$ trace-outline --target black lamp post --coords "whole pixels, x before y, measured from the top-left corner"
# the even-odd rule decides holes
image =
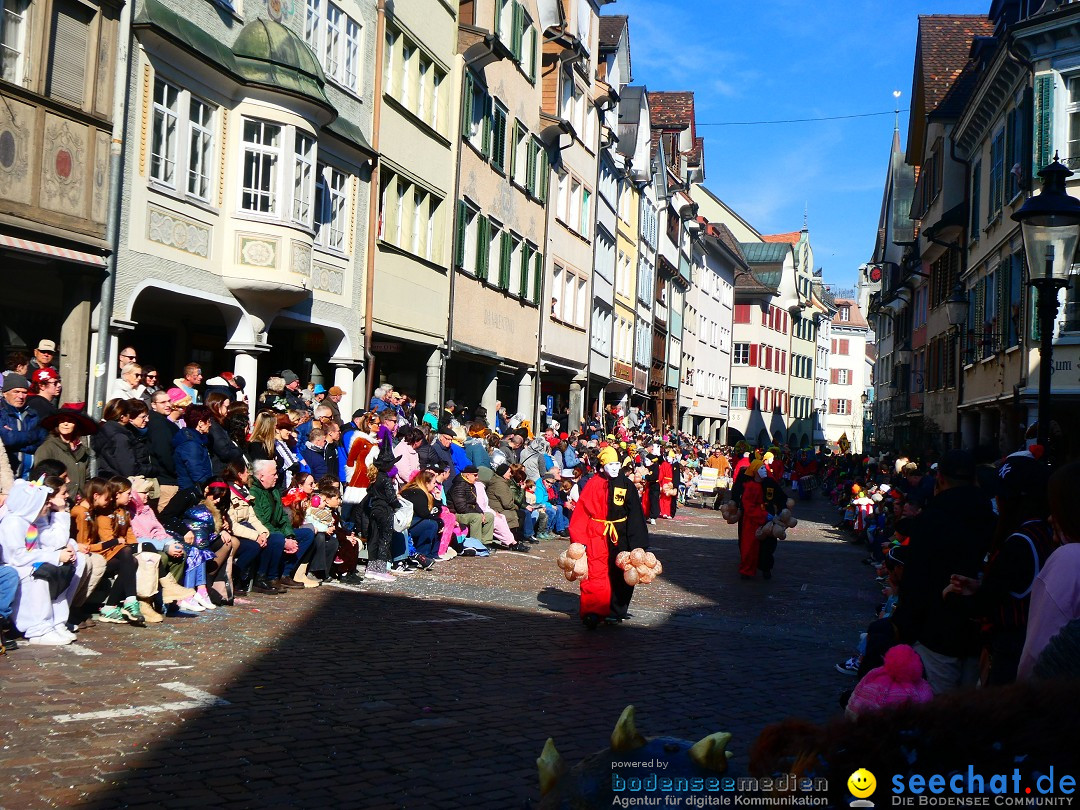
[[[1039,195],[1030,197],[1011,217],[1021,224],[1030,285],[1038,291],[1038,310],[1040,330],[1040,368],[1038,398],[1038,444],[1045,446],[1049,436],[1053,330],[1059,308],[1058,291],[1069,286],[1072,265],[1080,232],[1080,201],[1066,192],[1066,179],[1074,173],[1061,164],[1056,154],[1054,161],[1039,172],[1044,184]]]

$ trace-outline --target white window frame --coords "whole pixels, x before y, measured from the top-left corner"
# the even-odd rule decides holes
[[[291,212],[292,222],[311,228],[313,219],[314,199],[316,141],[314,137],[300,130],[295,130],[294,137]]]
[[[361,84],[361,59],[362,55],[361,40],[363,29],[359,22],[331,0],[306,0],[305,11],[304,38],[317,57],[327,77],[343,88],[355,95],[359,95]],[[392,56],[392,47],[386,55],[388,73]],[[386,37],[391,37],[389,28]]]
[[[153,181],[174,190],[177,189],[177,172],[179,159],[181,134],[183,130],[181,122],[182,105],[181,100],[183,93],[180,87],[156,75],[153,88],[152,121],[149,174]]]
[[[735,385],[730,388],[730,394],[729,408],[737,408],[744,409],[748,407],[748,386]]]
[[[350,208],[348,196],[349,178],[347,174],[328,164],[318,164],[316,183],[316,205],[319,210],[319,217],[314,224],[316,233],[315,242],[318,247],[337,252],[344,252]]]
[[[24,74],[26,61],[27,25],[27,11],[29,0],[0,0],[0,46],[2,50],[0,57],[0,77],[14,84],[22,84],[25,78]]]
[[[188,195],[209,203],[213,190],[213,173],[215,146],[214,140],[215,106],[189,93],[188,98],[188,141],[186,151],[187,156],[186,187]],[[207,116],[205,121],[197,120],[195,113],[196,107],[205,109]],[[200,185],[204,185],[206,190],[200,190]]]
[[[284,149],[282,145],[288,135],[289,127],[279,123],[252,118],[243,118],[242,123],[241,143],[242,147],[242,174],[240,186],[240,211],[250,214],[277,219],[281,219],[282,177],[284,173]],[[246,185],[248,160],[253,156],[257,159],[256,170],[257,176],[251,186]],[[276,129],[276,145],[270,145],[266,143],[268,129]],[[248,140],[248,124],[257,127],[258,140]],[[269,183],[262,184],[264,171],[270,175]],[[268,202],[265,211],[259,203],[262,199]],[[247,196],[251,197],[252,205],[244,204]]]

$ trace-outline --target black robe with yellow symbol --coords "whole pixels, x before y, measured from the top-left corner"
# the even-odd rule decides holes
[[[617,553],[638,548],[647,549],[649,542],[648,532],[637,491],[633,483],[623,473],[612,479],[605,472],[594,475],[582,491],[570,523],[570,540],[586,546],[589,571],[589,578],[581,581],[580,613],[582,617],[593,614],[601,618],[625,618],[634,588],[626,584],[622,570],[615,565]]]

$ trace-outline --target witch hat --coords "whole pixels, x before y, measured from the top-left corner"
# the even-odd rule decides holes
[[[378,470],[387,471],[393,468],[396,463],[401,460],[401,456],[394,455],[393,448],[390,438],[387,435],[380,444],[379,454],[374,461],[373,464]]]

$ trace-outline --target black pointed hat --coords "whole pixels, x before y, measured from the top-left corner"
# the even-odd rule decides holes
[[[394,455],[392,442],[389,436],[385,436],[381,442],[379,453],[373,463],[378,470],[385,471],[392,469],[397,462],[401,460],[401,456]]]

